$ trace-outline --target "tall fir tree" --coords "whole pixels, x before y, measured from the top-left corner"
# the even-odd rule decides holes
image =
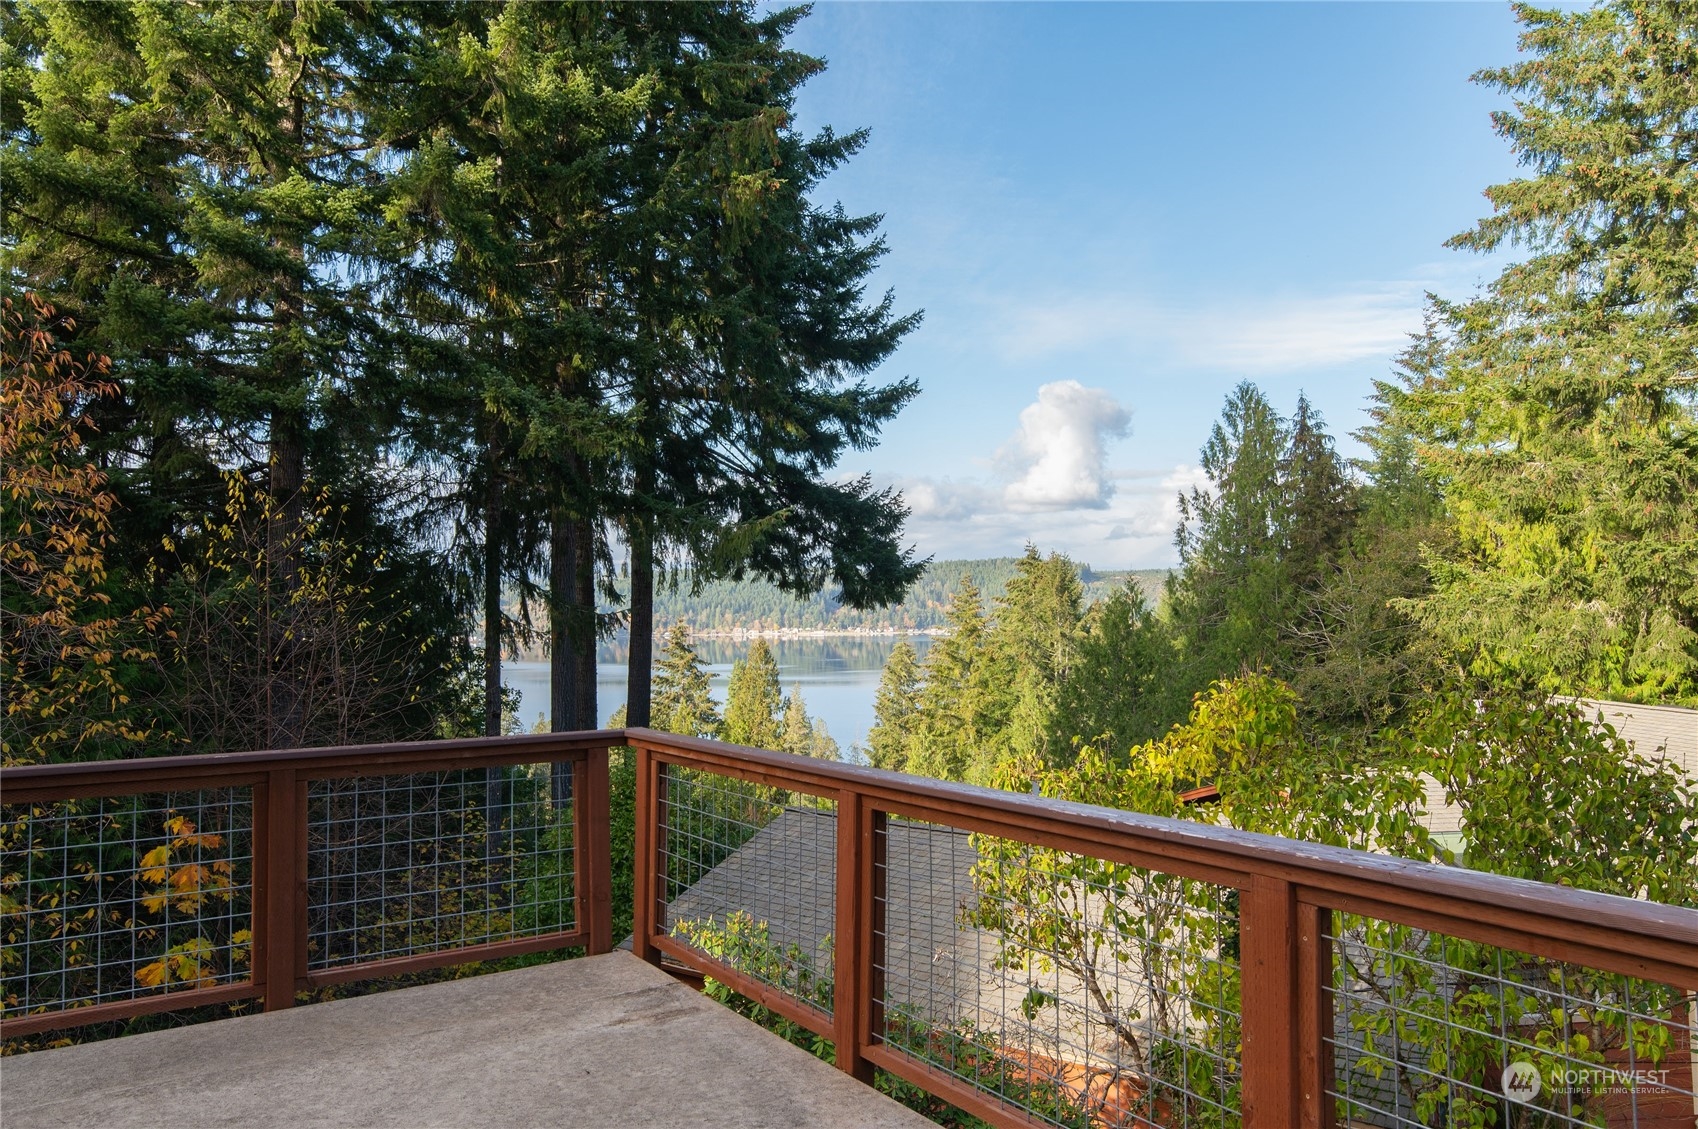
[[[1361,485],[1356,494],[1354,526],[1323,577],[1303,597],[1298,616],[1288,631],[1292,650],[1289,682],[1304,701],[1306,714],[1323,726],[1366,734],[1387,726],[1428,697],[1442,679],[1440,654],[1408,610],[1409,601],[1429,595],[1432,583],[1423,554],[1442,550],[1451,535],[1441,494],[1419,465],[1414,437],[1395,409],[1399,389],[1393,382],[1379,381],[1370,410],[1373,422],[1354,435],[1369,453],[1354,464]],[[1434,362],[1436,341],[1429,333],[1418,337],[1398,361],[1405,378],[1415,379]]]
[[[874,723],[869,731],[867,753],[869,763],[876,768],[899,771],[907,768],[909,744],[912,738],[922,678],[919,660],[914,646],[904,638],[893,648],[884,665],[874,702]]]
[[[793,688],[785,697],[782,710],[779,747],[783,751],[803,756],[811,755],[813,748],[814,728],[807,713],[805,701],[799,688]]]
[[[779,749],[784,746],[781,727],[782,693],[777,665],[769,645],[762,639],[756,638],[744,658],[735,662],[729,680],[724,720],[724,739],[732,743],[767,749]]]
[[[1288,609],[1292,584],[1281,556],[1288,522],[1288,504],[1281,476],[1290,435],[1287,426],[1255,385],[1246,381],[1233,389],[1201,455],[1201,466],[1210,483],[1179,499],[1181,521],[1175,536],[1183,569],[1169,584],[1168,602],[1181,642],[1182,679],[1192,691],[1240,670],[1272,667],[1278,658],[1281,625]]]
[[[1056,740],[1055,726],[1058,697],[1075,664],[1084,608],[1078,564],[1056,552],[1045,558],[1029,543],[1003,593],[995,602],[994,623],[986,642],[1008,679],[1008,729],[995,744],[995,755],[1007,754],[1048,763],[1059,763],[1069,758],[1070,742]]]
[[[1050,744],[1070,761],[1079,744],[1090,744],[1109,757],[1123,760],[1132,747],[1158,738],[1186,715],[1188,704],[1184,690],[1173,678],[1176,657],[1171,629],[1154,613],[1137,581],[1129,581],[1090,609],[1076,644],[1076,656],[1059,687]]]
[[[694,563],[697,575],[757,575],[799,595],[813,595],[829,582],[853,608],[877,606],[899,599],[923,567],[899,540],[907,511],[899,495],[861,478],[841,482],[832,472],[845,450],[873,445],[880,429],[918,390],[910,380],[876,386],[865,379],[918,323],[919,314],[897,315],[890,295],[869,302],[865,282],[884,254],[876,216],[856,217],[812,202],[821,181],[860,150],[864,133],[803,135],[793,127],[795,93],[824,63],[783,45],[803,10],[787,9],[752,18],[742,6],[688,5],[656,9],[667,20],[689,24],[678,51],[654,57],[665,115],[652,114],[637,144],[657,174],[645,229],[636,235],[625,287],[635,307],[639,343],[628,389],[642,425],[628,466],[631,503],[624,508],[632,571],[631,702],[641,711],[655,571],[663,549],[672,548]]]
[[[1698,108],[1698,19],[1687,5],[1624,2],[1572,11],[1517,6],[1524,59],[1475,77],[1514,98],[1493,122],[1530,174],[1486,190],[1494,212],[1451,244],[1486,253],[1517,245],[1531,253],[1502,271],[1475,299],[1433,305],[1445,346],[1441,366],[1402,389],[1402,412],[1418,431],[1423,459],[1440,482],[1456,522],[1456,540],[1431,554],[1436,591],[1412,604],[1422,623],[1472,673],[1549,692],[1698,703],[1698,335],[1693,296],[1698,274],[1698,229],[1690,220],[1698,197],[1692,122]]]
[[[966,576],[951,600],[947,615],[948,634],[936,640],[928,651],[905,766],[906,771],[949,780],[986,779],[995,757],[995,744],[1006,729],[1011,701],[1006,673],[987,644],[989,624],[981,593],[970,576]]]
[[[1305,395],[1300,394],[1290,425],[1290,436],[1281,474],[1286,498],[1285,534],[1282,558],[1295,599],[1301,601],[1327,579],[1333,561],[1356,523],[1357,491],[1319,413],[1312,408]]]
[[[711,696],[709,675],[692,645],[689,627],[681,622],[670,626],[655,672],[652,726],[664,731],[695,737],[718,737],[722,725],[717,707]]]
[[[260,624],[267,744],[286,747],[304,738],[296,626],[303,507],[310,480],[325,485],[387,567],[365,580],[421,608],[438,603],[423,585],[426,559],[401,531],[412,519],[395,430],[400,396],[382,305],[388,284],[406,251],[383,214],[392,183],[385,128],[396,98],[406,98],[411,23],[397,7],[305,4],[162,5],[126,2],[96,5],[22,4],[8,10],[4,175],[5,268],[12,282],[38,289],[76,318],[80,345],[109,355],[119,394],[101,403],[97,458],[110,467],[119,499],[113,556],[134,575],[170,576],[166,541],[180,543],[222,511],[225,471],[237,471],[269,493],[268,574],[278,590]],[[413,618],[418,648],[452,651],[452,630],[432,615]]]

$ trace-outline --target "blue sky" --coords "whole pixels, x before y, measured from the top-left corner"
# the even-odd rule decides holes
[[[1229,388],[1252,378],[1285,413],[1305,390],[1349,454],[1370,387],[1420,323],[1423,292],[1464,295],[1502,266],[1442,245],[1486,212],[1481,190],[1518,172],[1488,118],[1504,97],[1467,80],[1474,70],[1514,60],[1517,27],[1507,6],[1491,4],[1128,4],[820,3],[791,41],[831,65],[804,89],[796,109],[803,128],[871,129],[868,147],[826,183],[821,197],[883,215],[890,252],[874,285],[894,289],[901,309],[924,308],[927,318],[880,374],[916,377],[924,390],[872,451],[853,454],[843,467],[901,487],[914,510],[908,534],[922,556],[970,557],[1018,553],[1027,539],[1101,568],[1172,565],[1176,494],[1197,479],[1195,460]]]

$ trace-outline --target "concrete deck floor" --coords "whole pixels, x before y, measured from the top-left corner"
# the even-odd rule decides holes
[[[720,1126],[741,1128],[843,1125],[879,1129],[912,1129],[933,1124],[626,953],[607,955],[0,1059],[0,1123],[7,1129],[268,1126],[381,1127]]]

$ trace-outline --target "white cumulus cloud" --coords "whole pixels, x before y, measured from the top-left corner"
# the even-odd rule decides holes
[[[1011,478],[1004,490],[1004,502],[1014,510],[1104,509],[1115,489],[1105,459],[1108,443],[1129,433],[1130,413],[1105,389],[1089,388],[1074,380],[1062,380],[1040,386],[1036,401],[1021,411],[1018,431],[998,454],[999,468]]]

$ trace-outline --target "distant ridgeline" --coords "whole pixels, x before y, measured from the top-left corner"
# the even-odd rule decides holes
[[[845,631],[922,630],[942,625],[949,601],[969,574],[988,605],[1000,595],[1015,572],[1016,557],[966,561],[933,561],[900,605],[861,612],[838,605],[834,589],[808,599],[797,599],[762,581],[711,581],[692,594],[689,578],[680,578],[675,588],[657,584],[655,618],[659,627],[682,619],[698,631],[763,630],[787,629]],[[1165,569],[1099,572],[1081,565],[1080,574],[1087,604],[1103,599],[1130,576],[1142,586],[1148,599],[1154,604],[1169,571]],[[621,590],[628,593],[628,583],[621,581]]]

